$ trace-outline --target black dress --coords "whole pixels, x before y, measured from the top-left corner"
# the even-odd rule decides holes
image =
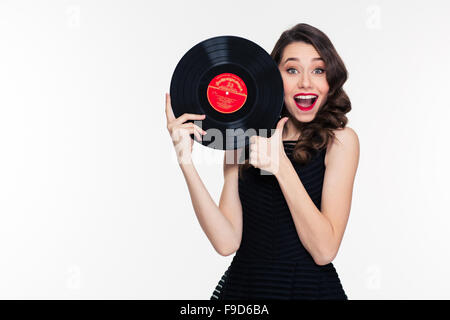
[[[316,264],[309,252],[305,249],[300,240],[287,204],[276,177],[272,175],[262,175],[260,170],[250,166],[238,180],[240,198],[243,211],[243,230],[241,244],[228,268],[223,275],[211,296],[210,300],[221,299],[337,299],[348,300],[347,296],[344,291],[337,273],[332,263],[321,266]],[[326,149],[316,152],[312,159],[307,164],[302,166],[294,161],[291,154],[296,141],[284,141],[285,152],[293,164],[304,186],[315,205],[320,211],[323,181],[325,170],[324,161]]]

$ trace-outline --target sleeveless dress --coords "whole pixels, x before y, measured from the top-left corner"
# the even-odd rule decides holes
[[[348,300],[347,296],[344,291],[337,273],[332,263],[321,266],[316,264],[311,256],[301,243],[286,201],[275,176],[262,174],[260,169],[251,167],[239,175],[238,186],[243,212],[243,227],[241,244],[230,265],[221,278],[210,298],[212,300],[221,299],[225,300],[268,299],[307,300],[331,299]],[[326,148],[316,152],[312,159],[305,165],[300,165],[293,160],[292,153],[296,141],[286,140],[283,143],[286,154],[291,161],[304,186],[315,205],[320,211],[322,190],[325,168],[324,161]]]

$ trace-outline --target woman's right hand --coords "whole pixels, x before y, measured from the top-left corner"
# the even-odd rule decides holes
[[[203,129],[191,122],[184,123],[188,120],[201,120],[205,119],[205,115],[185,113],[177,118],[175,116],[171,105],[171,101],[169,93],[166,93],[166,108],[165,108],[167,123],[167,128],[168,130],[175,148],[178,160],[190,161],[192,152],[193,140],[189,134],[194,134],[198,141],[201,141],[201,135],[207,134]]]

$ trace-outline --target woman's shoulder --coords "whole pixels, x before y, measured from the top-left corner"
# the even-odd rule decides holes
[[[358,138],[356,131],[352,128],[347,126],[345,127],[332,130],[335,135],[336,138],[341,142],[343,142],[343,140],[348,141],[350,140],[353,141],[357,140]]]
[[[335,136],[334,139],[330,139],[328,143],[325,158],[325,167],[330,160],[338,156],[344,152],[349,152],[355,155],[359,156],[359,140],[358,136],[356,132],[353,128],[347,126],[343,128],[334,129],[333,132]]]

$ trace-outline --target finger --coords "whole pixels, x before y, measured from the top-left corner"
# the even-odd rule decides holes
[[[198,141],[202,141],[201,134],[202,136],[202,130],[197,126],[191,123],[187,123],[182,125],[179,127],[183,130],[187,130],[189,133],[190,134],[194,134]]]
[[[181,136],[183,135],[180,133],[195,134],[196,128],[195,128],[192,126],[180,126],[176,132]]]
[[[199,143],[200,142],[202,141],[201,135],[198,130],[194,128],[193,133]]]
[[[165,94],[166,100],[166,106],[165,110],[167,122],[169,122],[175,120],[176,118],[173,112],[172,106],[171,105],[171,101],[170,94],[168,93]]]
[[[205,115],[197,114],[185,113],[179,117],[174,121],[176,125],[177,124],[181,124],[187,121],[188,120],[202,120],[206,117]]]
[[[251,136],[249,140],[250,144],[255,144],[257,141],[257,137],[258,136],[255,135]]]
[[[180,127],[184,128],[188,128],[193,127],[201,134],[203,135],[207,133],[207,132],[200,127],[191,122],[186,122],[188,123],[181,124]]]
[[[276,127],[276,130],[280,136],[283,130],[284,126],[288,120],[290,118],[286,117],[283,117],[283,118],[279,120]]]
[[[194,124],[194,126],[198,131],[200,134],[205,135],[207,132],[197,125]]]

